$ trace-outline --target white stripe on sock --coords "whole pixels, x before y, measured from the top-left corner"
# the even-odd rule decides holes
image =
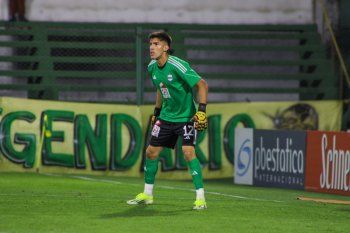
[[[145,183],[144,189],[144,193],[150,196],[153,196],[153,189],[154,185],[152,184],[147,184]]]
[[[202,188],[198,189],[196,191],[196,200],[200,199],[205,200],[204,193],[204,189]]]

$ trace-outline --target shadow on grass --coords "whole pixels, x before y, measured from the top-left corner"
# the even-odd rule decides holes
[[[231,185],[235,184],[233,182],[233,178],[221,178],[219,179],[207,179],[203,182],[206,184],[212,183],[217,184],[226,184]]]
[[[348,212],[350,212],[350,206],[344,207],[346,206],[338,208],[339,211]]]
[[[105,214],[101,215],[102,220],[103,219],[120,218],[141,217],[145,217],[164,216],[169,216],[178,215],[176,214],[192,211],[190,208],[182,209],[171,210],[171,209],[167,210],[163,210],[165,209],[159,204],[155,205],[151,205],[153,206],[148,205],[132,206],[127,206],[127,209],[123,211],[114,213]],[[164,209],[162,210],[159,209]]]

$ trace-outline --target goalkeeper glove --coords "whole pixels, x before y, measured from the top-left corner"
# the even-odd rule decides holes
[[[159,115],[160,115],[161,109],[162,108],[155,107],[154,112],[151,118],[151,124],[152,128],[153,126],[156,122]]]
[[[200,103],[199,106],[197,113],[195,114],[193,118],[195,130],[196,128],[198,131],[202,131],[206,129],[207,129],[208,125],[206,113],[206,104]]]

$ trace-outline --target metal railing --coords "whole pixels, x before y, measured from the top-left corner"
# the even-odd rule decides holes
[[[341,82],[340,88],[341,92],[343,90],[342,85],[344,79],[349,89],[350,87],[350,76],[348,70],[347,64],[345,62],[337,40],[335,34],[332,24],[332,21],[329,15],[328,10],[326,4],[324,0],[314,0],[314,7],[315,5],[314,14],[314,18],[315,22],[317,22],[316,15],[317,8],[319,7],[322,13],[322,16],[320,21],[319,22],[319,26],[322,37],[323,38],[330,38],[329,45],[330,43],[331,49],[331,55],[333,62],[337,68],[337,72],[341,78],[340,80]]]
[[[232,101],[234,95],[250,97],[259,94],[287,94],[296,95],[300,100],[331,99],[339,98],[339,85],[337,77],[332,70],[330,61],[325,57],[325,48],[321,43],[315,25],[199,25],[177,24],[132,24],[86,23],[21,22],[14,23],[0,22],[0,90],[10,93],[19,92],[30,98],[35,98],[97,102],[112,102],[141,104],[154,102],[154,89],[147,75],[146,68],[149,61],[147,35],[153,30],[166,30],[173,36],[175,55],[188,61],[210,84],[211,101],[218,102]]]

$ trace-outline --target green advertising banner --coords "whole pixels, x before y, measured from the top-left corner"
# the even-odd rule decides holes
[[[104,174],[109,175],[142,177],[145,152],[150,131],[149,119],[153,111],[153,106],[141,106],[79,103],[33,100],[2,97],[0,101],[1,112],[0,137],[0,171],[28,171],[48,173]],[[208,130],[198,134],[196,153],[202,165],[204,178],[220,178],[233,176],[234,147],[234,128],[239,127],[246,127],[262,129],[290,129],[329,130],[336,131],[340,130],[342,107],[342,101],[312,101],[308,102],[265,102],[241,103],[209,104],[207,110],[209,123]],[[172,179],[191,179],[181,149],[181,142],[178,142],[175,150],[165,149],[160,153],[161,161],[157,177]]]

